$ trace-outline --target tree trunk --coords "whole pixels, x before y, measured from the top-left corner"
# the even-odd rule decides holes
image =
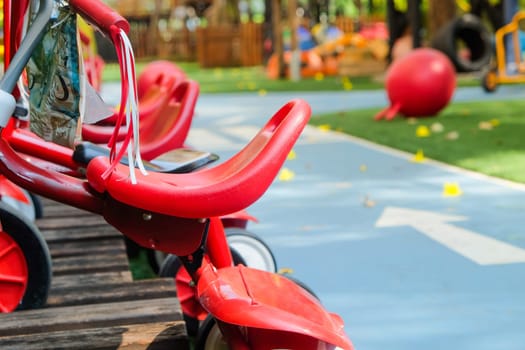
[[[148,38],[148,43],[146,43],[146,50],[148,56],[153,55],[159,55],[158,50],[160,46],[158,45],[159,39],[158,26],[162,5],[162,0],[155,0],[154,5],[153,12],[151,13],[147,36]]]
[[[432,38],[439,29],[444,25],[451,20],[455,18],[456,12],[456,5],[454,0],[429,0],[429,9],[428,13],[429,29],[430,38]]]

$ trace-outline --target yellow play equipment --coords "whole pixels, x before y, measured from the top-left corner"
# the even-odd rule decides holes
[[[520,33],[525,27],[525,11],[518,11],[514,16],[511,22],[502,27],[495,32],[495,57],[489,69],[483,74],[482,81],[482,86],[485,91],[493,93],[499,84],[520,83],[525,83],[525,63],[522,54],[522,46],[520,40]],[[512,46],[515,66],[515,69],[508,69],[510,68],[506,58],[507,50],[507,46],[505,42],[506,35],[511,35],[512,39]]]

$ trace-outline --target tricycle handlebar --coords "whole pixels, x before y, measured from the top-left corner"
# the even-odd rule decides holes
[[[116,26],[128,33],[130,29],[130,26],[127,20],[103,2],[99,0],[69,0],[69,3],[73,10],[79,14],[85,19],[97,27],[105,33],[110,33],[110,29],[112,26]]]

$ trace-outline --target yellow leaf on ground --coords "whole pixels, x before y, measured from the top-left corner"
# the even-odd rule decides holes
[[[492,118],[489,122],[493,125],[492,126],[496,127],[500,125],[500,120],[495,118],[493,120]]]
[[[453,141],[458,139],[460,135],[459,136],[459,132],[455,131],[451,131],[445,135],[445,139]]]
[[[287,160],[292,160],[296,159],[296,152],[292,149],[287,156]]]
[[[489,131],[493,129],[494,127],[490,122],[486,121],[483,121],[479,122],[478,126],[480,130],[485,130]]]
[[[363,205],[368,208],[374,207],[376,204],[376,202],[368,197],[368,195],[364,197],[363,204]]]
[[[286,168],[284,168],[279,172],[278,179],[283,182],[290,181],[295,177],[295,173],[291,170]]]
[[[259,96],[266,96],[267,94],[267,90],[263,89],[260,89],[258,92]]]
[[[422,149],[418,149],[416,153],[414,155],[411,160],[414,162],[419,163],[419,162],[423,162],[427,159],[425,157]]]
[[[295,271],[291,268],[283,267],[278,270],[278,274],[282,274],[280,275],[287,274],[291,274]]]
[[[458,183],[456,182],[446,182],[443,186],[443,195],[447,197],[458,196],[462,195],[463,193]]]
[[[427,137],[429,137],[431,133],[430,129],[426,126],[425,125],[421,125],[416,128],[416,137],[422,138]]]
[[[436,122],[432,124],[430,130],[435,133],[439,133],[444,131],[444,127],[443,124],[439,123],[440,122]]]
[[[351,80],[347,77],[346,76],[342,78],[342,82],[344,90],[351,90],[353,87]]]
[[[319,125],[318,128],[319,129],[322,131],[329,131],[331,130],[331,126],[328,124],[321,124],[323,125]]]

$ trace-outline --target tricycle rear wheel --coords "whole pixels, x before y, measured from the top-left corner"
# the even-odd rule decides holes
[[[1,224],[0,237],[0,290],[0,312],[10,312],[15,310],[40,308],[46,303],[52,277],[51,264],[51,259],[47,245],[36,226],[22,215],[4,203],[0,203],[0,220]]]

